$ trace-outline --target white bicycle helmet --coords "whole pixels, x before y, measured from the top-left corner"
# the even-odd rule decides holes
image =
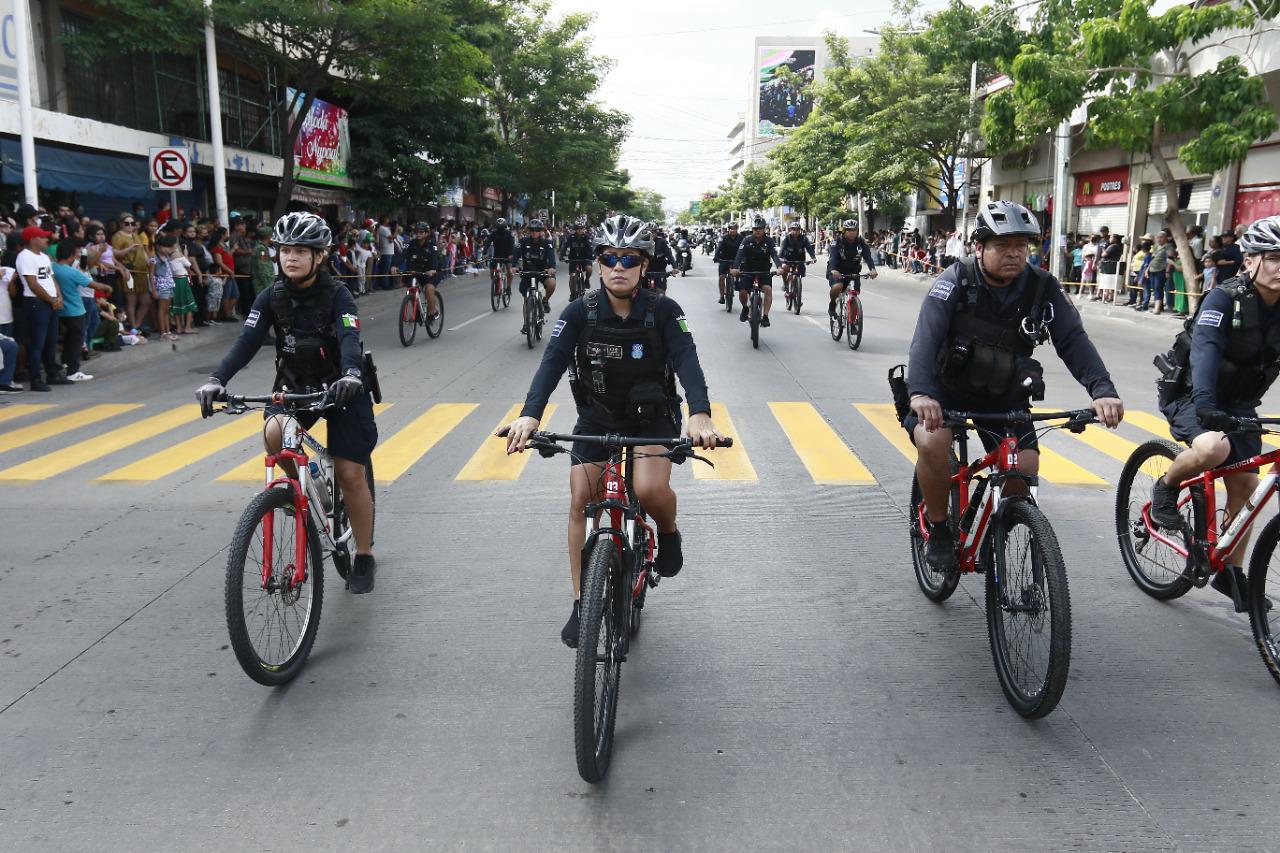
[[[277,246],[300,245],[322,250],[328,248],[333,240],[330,228],[322,218],[309,212],[291,212],[281,217],[274,226],[272,240]]]
[[[1031,212],[1022,205],[1008,201],[995,201],[983,205],[979,210],[977,221],[971,239],[975,241],[983,241],[991,237],[1012,236],[1024,236],[1030,238],[1038,238],[1042,235],[1039,223]]]
[[[1244,254],[1258,254],[1267,252],[1280,251],[1280,215],[1274,215],[1253,222],[1239,239],[1238,244]]]
[[[654,250],[655,244],[651,234],[643,220],[623,214],[619,214],[606,219],[596,232],[595,243],[597,248],[624,248],[637,250],[650,257]]]

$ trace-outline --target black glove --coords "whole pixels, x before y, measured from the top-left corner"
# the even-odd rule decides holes
[[[202,417],[207,418],[213,414],[213,403],[225,399],[226,390],[222,383],[215,378],[212,377],[194,393],[199,403]]]
[[[334,382],[330,387],[335,404],[340,408],[344,407],[358,394],[365,388],[361,379],[347,375]]]
[[[1234,417],[1219,409],[1198,409],[1196,413],[1199,424],[1207,430],[1225,432],[1231,432],[1237,428],[1237,422]]]

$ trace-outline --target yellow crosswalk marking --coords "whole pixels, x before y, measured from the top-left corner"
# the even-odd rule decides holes
[[[507,480],[512,481],[519,478],[534,453],[529,451],[524,453],[508,455],[506,451],[506,440],[488,435],[480,447],[472,456],[455,479],[461,481]],[[516,404],[510,408],[502,420],[495,427],[507,424],[519,417],[524,404]],[[552,403],[547,406],[542,419],[542,429],[546,429],[558,405]]]
[[[234,417],[230,422],[179,443],[123,467],[107,473],[97,479],[103,481],[147,482],[162,478],[226,448],[240,443],[261,432],[261,420],[247,414]]]
[[[749,458],[741,435],[735,427],[726,407],[720,403],[711,403],[712,419],[719,433],[733,438],[734,444],[729,448],[719,448],[700,454],[705,456],[714,463],[714,468],[695,461],[690,462],[696,480],[710,480],[752,482],[758,481],[758,476]]]
[[[916,451],[908,435],[899,421],[893,404],[860,403],[854,405],[891,444],[909,461],[914,463],[916,459]]]
[[[1081,466],[1042,445],[1040,449],[1040,466],[1039,473],[1041,477],[1059,485],[1078,485],[1107,487],[1109,483]]]
[[[1155,416],[1143,411],[1126,411],[1124,420],[1146,431],[1168,440],[1175,441],[1170,432],[1167,420],[1161,416]]]
[[[419,416],[376,448],[372,456],[374,472],[379,481],[388,482],[395,481],[479,406],[471,403],[441,403],[432,406],[427,412]]]
[[[798,402],[772,402],[768,405],[815,483],[823,485],[858,485],[875,483],[875,479],[843,440],[810,403]]]
[[[163,413],[79,442],[0,472],[0,480],[43,480],[105,456],[200,418],[199,405],[190,404],[176,407]]]
[[[140,404],[101,404],[12,431],[0,436],[0,453],[18,448],[140,408]]]
[[[13,404],[0,409],[0,422],[11,420],[51,408],[57,404]]]
[[[1135,442],[1130,441],[1099,424],[1089,424],[1083,434],[1077,434],[1062,430],[1061,432],[1109,456],[1122,462],[1126,462],[1138,446]],[[1044,409],[1033,409],[1037,412],[1048,411]]]
[[[258,450],[254,456],[217,478],[221,482],[264,482],[265,478],[264,460],[266,451]],[[307,432],[322,445],[327,445],[327,422],[322,418]],[[392,403],[384,403],[374,405],[375,416],[389,408]],[[261,434],[262,421],[260,414],[252,419],[257,425],[256,433]],[[246,414],[240,417],[250,417]]]

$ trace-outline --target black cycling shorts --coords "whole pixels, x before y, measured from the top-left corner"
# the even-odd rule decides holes
[[[678,438],[681,434],[681,426],[672,418],[663,418],[645,423],[626,424],[588,416],[580,412],[572,433],[580,435],[603,435],[614,434],[636,436],[650,438]],[[572,446],[571,464],[601,464],[607,461],[611,452],[600,443],[575,442]]]
[[[1161,412],[1169,422],[1171,434],[1178,440],[1188,445],[1198,436],[1210,431],[1199,424],[1194,404],[1190,395],[1186,395],[1161,408]],[[1228,457],[1222,466],[1232,465],[1258,455],[1262,452],[1262,442],[1260,434],[1235,432],[1226,434],[1231,449]],[[1257,409],[1235,406],[1222,408],[1233,417],[1258,418]]]
[[[783,261],[790,269],[793,275],[797,275],[802,277],[806,275],[807,270],[807,266],[802,259],[798,261]]]
[[[520,275],[519,292],[521,296],[527,296],[531,289],[531,286],[534,281],[546,281],[555,277],[548,275]]]
[[[758,276],[760,279],[760,284],[762,288],[767,288],[772,286],[772,276],[770,273],[758,272],[742,272],[737,278],[735,285],[735,290],[747,290],[751,289],[752,283],[752,279]]]
[[[720,261],[718,264],[718,275],[728,275],[731,268],[732,262],[728,261]]]
[[[1035,431],[1036,424],[1026,423],[1014,425],[1014,429],[1018,435],[1018,450],[1031,450],[1038,451],[1038,438]],[[997,447],[1005,425],[997,423],[989,423],[986,430],[981,430],[977,432],[985,451],[989,453]],[[903,420],[902,424],[914,444],[914,430],[920,421],[914,413],[909,413]],[[962,407],[947,407],[951,408],[964,408]]]
[[[378,433],[375,421],[372,399],[368,393],[363,392],[358,395],[343,409],[331,409],[322,416],[326,418],[328,432],[327,449],[331,456],[351,461],[363,465],[369,465],[372,452],[377,443]],[[300,424],[310,430],[322,415],[314,412],[299,412],[296,416]],[[264,413],[264,419],[281,412],[278,407],[268,406]]]

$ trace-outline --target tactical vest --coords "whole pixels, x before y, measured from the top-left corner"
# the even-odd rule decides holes
[[[745,272],[760,272],[767,271],[770,267],[771,258],[766,241],[757,242],[753,237],[747,237],[743,244],[746,247],[742,269]]]
[[[863,250],[866,245],[864,240],[860,236],[851,246],[840,236],[836,241],[836,270],[845,275],[852,275],[860,273],[863,259]]]
[[[1026,274],[1031,276],[1012,314],[1006,317],[999,314],[990,294],[979,285],[975,260],[968,257],[957,266],[958,285],[962,290],[959,305],[952,319],[948,340],[938,356],[937,373],[945,389],[958,396],[993,402],[1043,398],[1043,369],[1032,356],[1036,346],[1048,340],[1048,326],[1052,319],[1052,309],[1045,304],[1045,292],[1049,274],[1028,265]]]
[[[793,263],[803,263],[808,249],[808,245],[804,237],[797,239],[793,239],[789,236],[784,240],[780,252],[784,260]]]
[[[636,297],[646,300],[643,321],[639,327],[606,327],[599,324],[600,289],[592,289],[582,297],[588,320],[579,337],[569,371],[571,389],[580,410],[595,410],[613,419],[633,423],[643,423],[671,414],[676,401],[674,377],[667,360],[667,349],[656,323],[656,307],[662,296],[658,291],[644,290]]]
[[[277,382],[288,386],[290,390],[301,393],[320,389],[322,385],[335,381],[341,373],[341,357],[340,346],[332,317],[335,286],[327,276],[320,276],[314,284],[303,293],[294,294],[283,281],[276,281],[272,286],[270,301],[275,320]]]

